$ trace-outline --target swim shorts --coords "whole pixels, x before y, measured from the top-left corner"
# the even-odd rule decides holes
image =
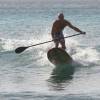
[[[53,36],[54,42],[64,42],[64,36],[62,32],[57,32],[59,33],[54,33]]]

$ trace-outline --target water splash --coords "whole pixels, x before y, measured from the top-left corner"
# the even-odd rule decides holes
[[[97,52],[96,48],[90,47],[81,47],[81,45],[78,41],[71,39],[67,39],[66,42],[66,47],[67,47],[66,51],[71,55],[74,60],[78,62],[84,64],[82,65],[94,64],[98,64],[100,59],[99,55],[100,55],[98,51]],[[43,36],[43,37],[41,41],[39,40],[35,39],[26,40],[10,39],[0,39],[0,50],[1,52],[8,51],[13,51],[18,47],[23,46],[27,46],[39,43],[41,43],[42,40],[43,41],[43,43],[46,38],[48,42],[49,39],[50,41],[50,37],[48,37],[48,34],[47,36]],[[36,51],[39,53],[35,56],[41,56],[42,61],[45,61],[43,62],[47,61],[46,54],[50,48],[53,48],[54,46],[53,42],[52,42],[50,43],[49,43],[38,46],[28,49],[28,51],[34,55],[35,55]],[[34,54],[32,53],[33,51],[34,53]],[[35,49],[35,53],[34,51]]]

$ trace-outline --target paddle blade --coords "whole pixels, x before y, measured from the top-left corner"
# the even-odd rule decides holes
[[[18,47],[15,51],[16,53],[20,53],[24,51],[24,50],[28,48],[29,47]]]

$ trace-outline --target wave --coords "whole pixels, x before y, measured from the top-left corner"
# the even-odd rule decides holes
[[[91,47],[86,47],[88,48],[78,48],[76,49],[76,53],[72,56],[76,61],[81,63],[82,64],[86,66],[91,65],[93,65],[100,64],[99,62],[100,60],[100,54],[95,48]]]
[[[75,61],[82,64],[82,65],[86,65],[87,66],[92,64],[92,65],[96,64],[100,64],[99,62],[100,60],[100,54],[97,47],[95,47],[81,46],[81,44],[76,40],[70,39],[66,39],[66,45],[67,49],[66,50],[69,54],[70,55],[71,55],[74,60]],[[8,54],[12,52],[13,53],[15,53],[15,49],[19,47],[26,46],[30,46],[34,44],[41,43],[42,40],[44,43],[45,38],[46,39],[50,40],[51,39],[47,37],[49,36],[44,36],[41,40],[35,39],[31,40],[33,39],[27,40],[13,39],[9,39],[1,38],[0,41],[0,54],[4,54],[2,53],[7,54],[8,52]],[[25,55],[29,55],[31,58],[32,54],[34,56],[33,59],[34,60],[35,60],[43,62],[47,62],[47,58],[46,55],[49,49],[53,48],[54,46],[53,42],[45,44],[42,45],[39,45],[35,47],[35,46],[26,50],[20,54],[23,54],[24,53],[23,57]]]
[[[22,39],[24,40],[13,39],[9,39],[1,38],[0,41],[0,51],[9,51],[13,50],[18,47],[23,46],[28,46],[33,44],[35,42],[33,41],[37,41],[39,40],[26,40]]]
[[[84,65],[93,64],[93,63],[98,64],[100,64],[99,62],[100,58],[100,56],[99,58],[100,54],[97,50],[97,48],[85,46],[86,47],[82,47],[80,43],[78,41],[70,39],[67,39],[66,42],[67,49],[66,50],[72,57],[75,61],[80,63]],[[18,47],[25,46],[29,46],[34,44],[41,43],[41,41],[43,41],[44,41],[46,37],[44,37],[40,40],[35,39],[31,40],[33,39],[29,40],[25,40],[11,39],[3,39],[5,38],[0,39],[0,50],[1,54],[3,52],[13,51],[14,53],[14,50]],[[24,52],[29,53],[27,52],[31,53],[30,55],[38,56],[37,57],[37,59],[41,58],[44,59],[44,63],[46,59],[47,62],[46,58],[46,54],[50,48],[53,48],[54,46],[53,42],[49,43],[46,44],[42,45],[41,45],[31,48],[30,48]],[[48,37],[46,38],[49,40],[51,40]]]

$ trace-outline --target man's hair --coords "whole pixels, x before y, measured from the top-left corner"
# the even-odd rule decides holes
[[[58,18],[60,19],[64,18],[64,14],[63,13],[59,13]]]

